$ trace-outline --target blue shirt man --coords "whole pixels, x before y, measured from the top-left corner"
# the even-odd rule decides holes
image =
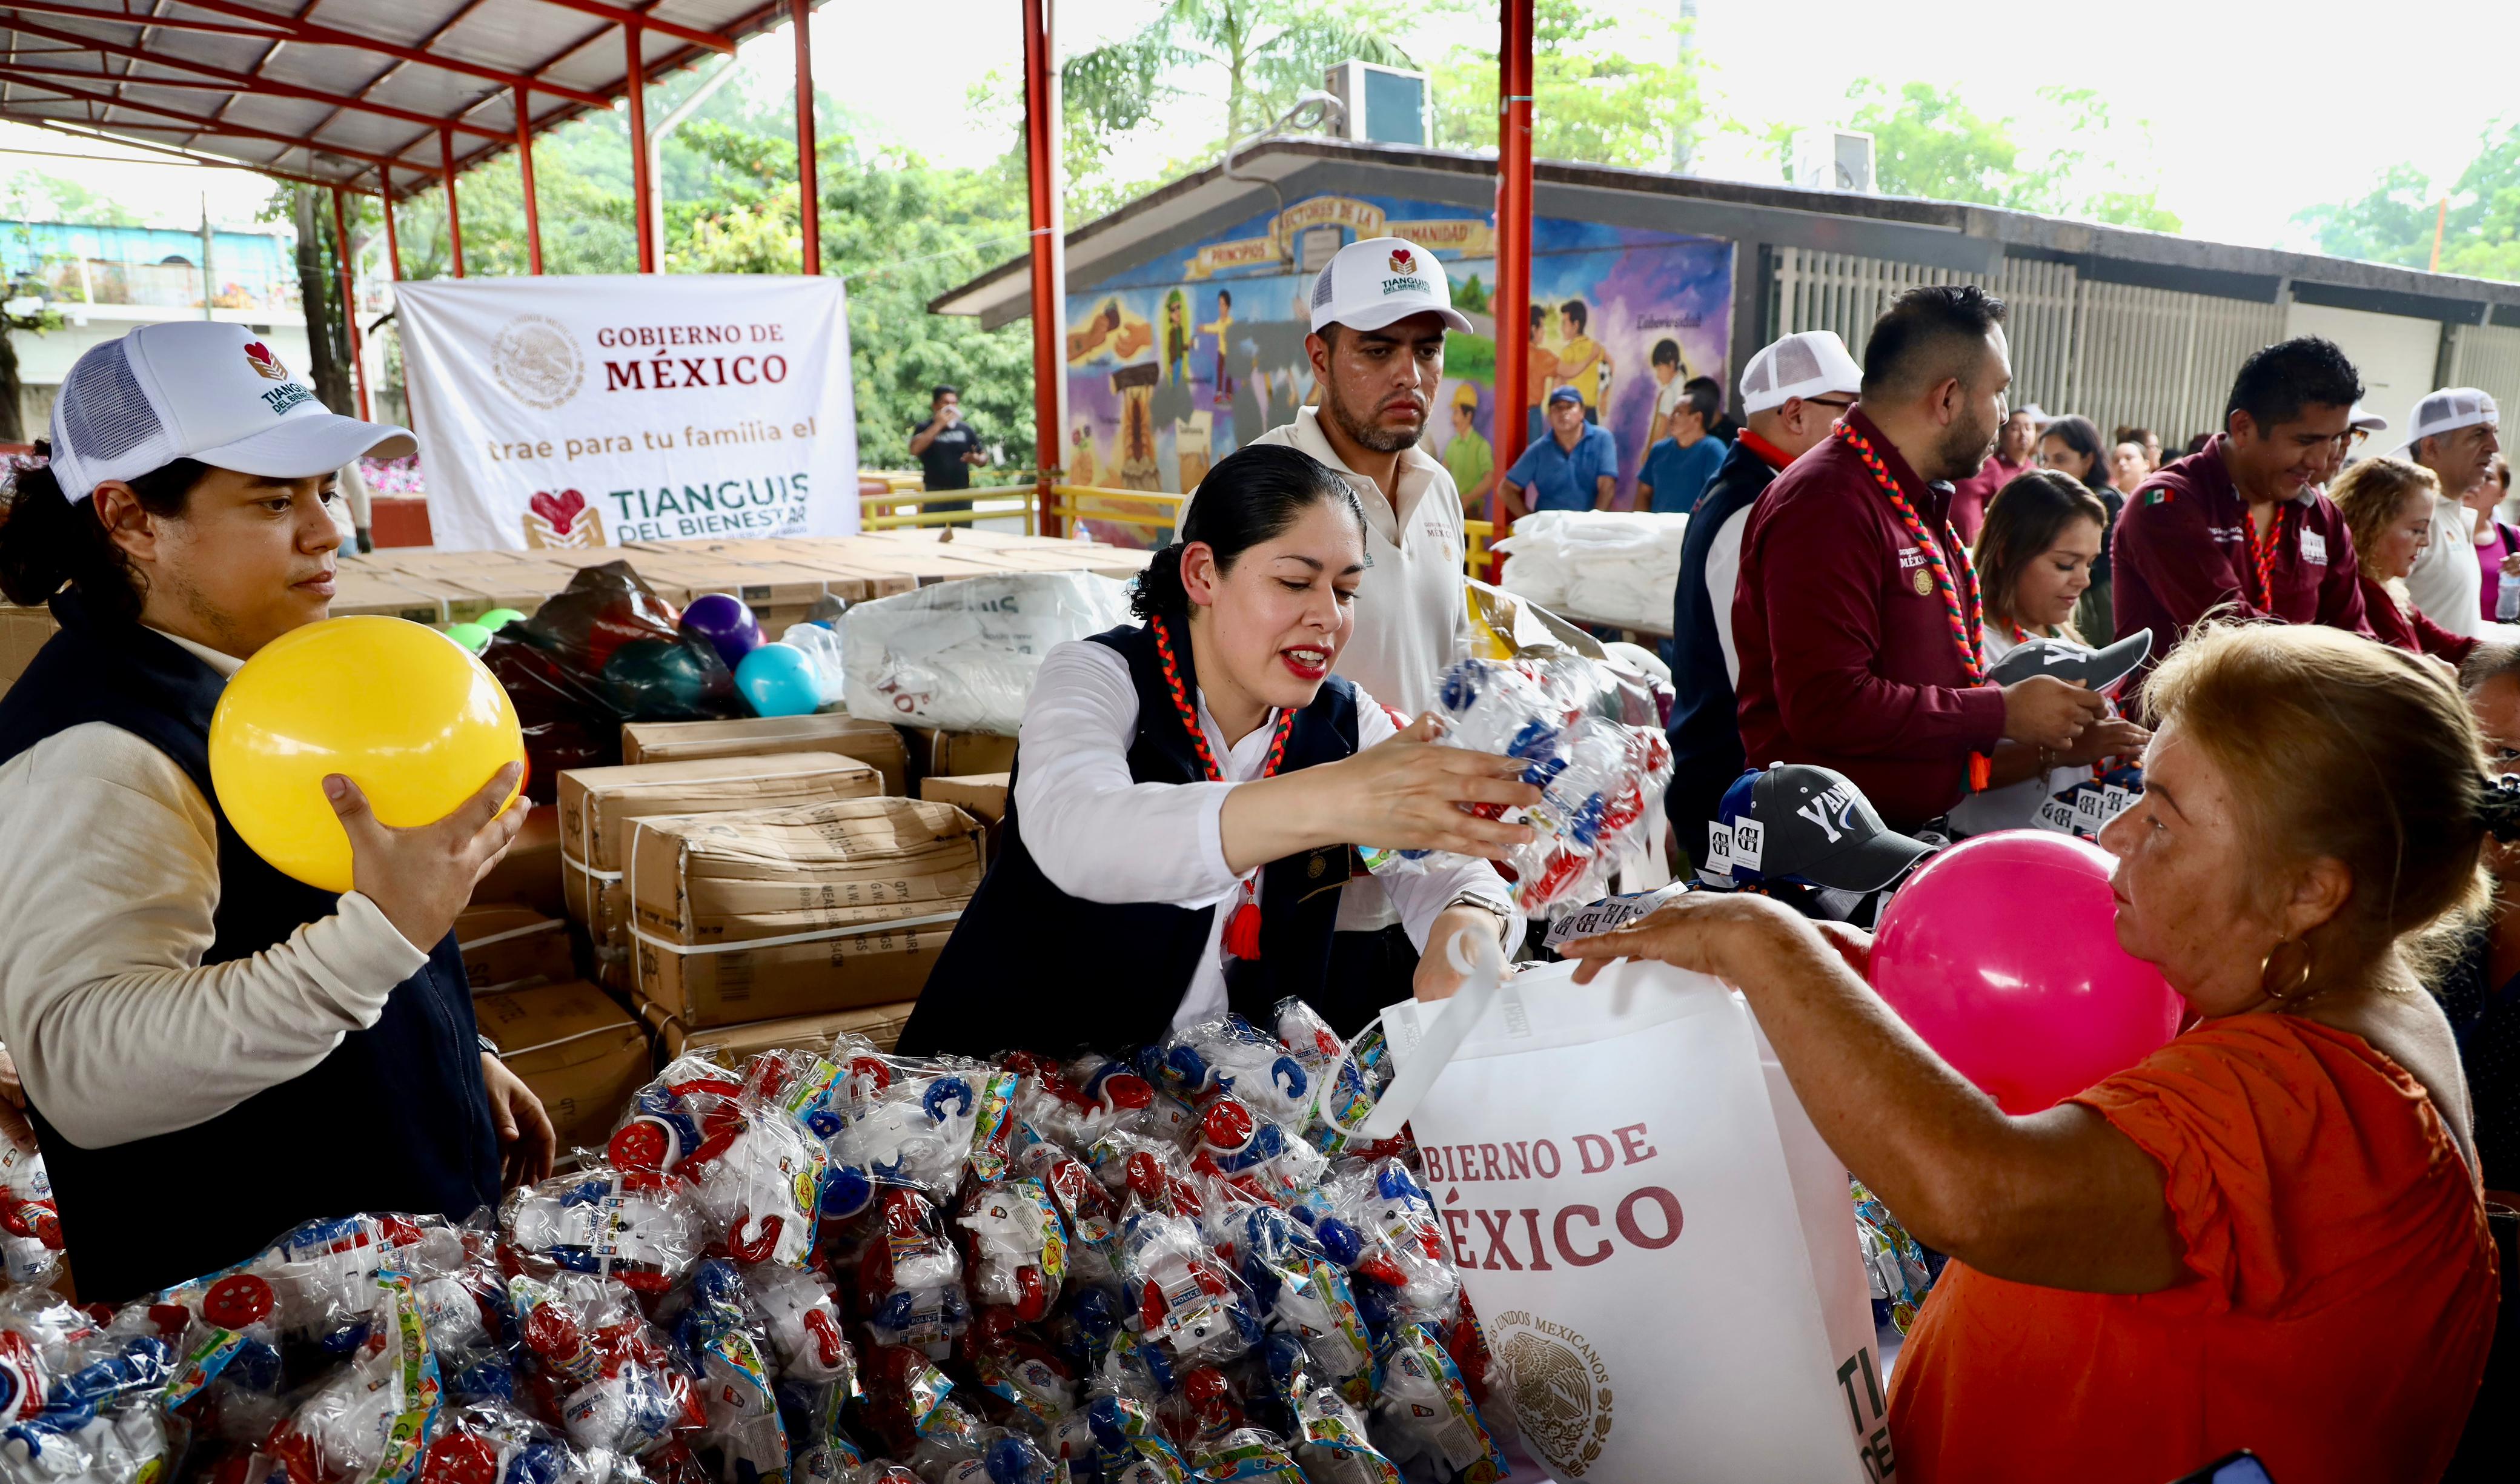
[[[1640,499],[1654,513],[1687,515],[1692,513],[1705,487],[1723,462],[1732,445],[1714,435],[1702,435],[1684,447],[1677,437],[1667,437],[1652,445],[1638,478]]]
[[[1615,496],[1618,465],[1615,437],[1606,427],[1586,422],[1582,397],[1572,386],[1560,386],[1552,392],[1547,407],[1550,435],[1530,445],[1508,472],[1500,491],[1509,518],[1540,510],[1607,510]]]

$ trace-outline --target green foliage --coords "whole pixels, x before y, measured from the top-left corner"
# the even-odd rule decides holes
[[[19,220],[74,222],[93,225],[131,226],[144,224],[144,218],[112,196],[98,193],[83,184],[36,167],[21,167],[10,172],[0,183],[0,213]]]
[[[2480,278],[2520,281],[2520,120],[2490,125],[2480,139],[2478,153],[2449,189],[2441,190],[2416,166],[2403,162],[2385,171],[2369,193],[2355,201],[2315,205],[2296,214],[2293,221],[2311,234],[2321,251],[2336,255],[2417,268],[2429,266],[2437,221],[2441,228],[2441,270]],[[2447,215],[2439,206],[2447,196]]]
[[[1922,80],[1906,82],[1895,92],[1868,77],[1851,85],[1844,126],[1874,135],[1876,189],[1887,195],[1990,204],[2162,232],[2179,232],[2181,218],[2160,204],[2151,167],[2148,125],[2138,122],[2129,132],[2117,128],[2102,96],[2092,89],[2040,88],[2041,112],[2027,121],[1987,117],[1969,107],[1957,92]],[[1768,136],[1779,155],[1790,145],[1791,126],[1777,125]],[[2018,136],[2025,131],[2047,142],[2046,149],[2025,148]]]
[[[1694,71],[1676,63],[1638,61],[1618,49],[1618,22],[1609,15],[1579,0],[1537,0],[1534,19],[1533,152],[1540,158],[1650,168],[1668,167],[1675,138],[1694,129],[1703,111]],[[1463,47],[1434,67],[1435,142],[1441,148],[1472,150],[1498,147],[1499,69],[1494,50]]]
[[[870,467],[909,468],[908,430],[925,416],[932,383],[962,385],[967,416],[1015,471],[1029,471],[1034,455],[1029,328],[1021,324],[984,331],[975,319],[928,314],[928,300],[1020,248],[1025,240],[1025,194],[1020,156],[985,170],[940,170],[910,152],[861,146],[857,119],[825,96],[815,115],[836,126],[816,139],[823,271],[846,279],[861,464]],[[792,104],[770,88],[748,95],[740,81],[715,95],[668,139],[662,157],[666,226],[662,267],[665,272],[794,274],[802,263]],[[536,193],[546,273],[635,273],[637,255],[626,123],[620,111],[584,115],[536,140]],[[510,275],[527,272],[520,175],[509,154],[464,175],[458,186],[468,274]],[[418,279],[442,274],[447,262],[443,197],[430,189],[400,204],[397,219],[406,275]],[[652,88],[652,115],[670,108],[701,79],[688,73]]]

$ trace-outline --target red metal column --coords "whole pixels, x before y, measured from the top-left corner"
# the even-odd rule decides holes
[[[632,158],[633,205],[637,229],[637,266],[640,273],[656,273],[658,248],[650,203],[656,185],[650,177],[648,158],[648,130],[644,97],[645,79],[642,59],[643,26],[634,22],[623,22],[626,62],[625,81],[628,105],[628,132]]]
[[[1496,223],[1497,291],[1495,295],[1496,366],[1494,447],[1499,469],[1510,467],[1526,443],[1532,216],[1533,0],[1502,0],[1500,69],[1500,146]],[[1495,521],[1503,515],[1501,495],[1491,495],[1490,518]]]
[[[363,421],[371,419],[370,394],[363,362],[361,337],[357,322],[354,268],[345,221],[342,187],[336,185],[332,190],[333,218],[336,231],[336,247],[344,323],[347,333],[347,342],[360,416]]]
[[[459,279],[465,276],[457,176],[451,128],[440,127],[442,167],[441,180],[448,219],[450,275]]]
[[[389,169],[380,170],[382,202],[388,247],[388,263],[391,279],[396,282],[402,281],[403,273],[396,223],[396,202]]]
[[[523,220],[528,251],[529,274],[543,274],[543,255],[539,230],[537,197],[529,117],[529,92],[521,81],[514,88],[514,106],[516,116],[516,146],[520,168]]]
[[[1062,350],[1064,283],[1059,166],[1060,111],[1053,30],[1052,0],[1024,0],[1024,68],[1025,127],[1031,242],[1031,313],[1033,336],[1037,453],[1036,511],[1042,535],[1061,535],[1063,523],[1052,515],[1053,489],[1063,470],[1065,375]]]
[[[815,144],[816,120],[808,22],[811,0],[789,0],[795,52],[795,75],[800,223],[802,239],[801,271],[808,276],[819,276],[823,270],[819,235],[818,170]]]

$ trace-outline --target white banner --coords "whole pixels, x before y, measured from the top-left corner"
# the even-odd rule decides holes
[[[652,540],[850,534],[858,528],[854,413],[842,283],[834,277],[661,275],[445,279],[397,285],[398,322],[435,544],[452,549],[604,546]]]

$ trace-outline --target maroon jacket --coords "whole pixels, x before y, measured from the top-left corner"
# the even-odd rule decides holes
[[[1948,811],[1966,791],[1969,755],[1993,750],[2003,731],[2004,705],[2000,687],[1970,684],[1926,558],[1855,452],[1834,434],[1789,467],[1753,504],[1744,531],[1732,617],[1740,668],[1736,707],[1746,759],[1755,768],[1780,761],[1829,766],[1850,778],[1894,829],[1912,829]],[[1859,408],[1848,413],[1848,424],[1868,438],[1941,549],[1949,502],[1949,488],[1926,486]],[[1961,582],[1958,551],[1944,551],[1956,584]]]
[[[2454,665],[2463,664],[2481,644],[2479,639],[2454,635],[2441,628],[2418,610],[2400,605],[2383,584],[2365,574],[2358,575],[2366,618],[2373,635],[2384,643],[2409,652],[2439,656]]]
[[[1977,473],[1956,483],[1953,493],[1950,519],[1964,540],[1973,544],[1984,523],[1987,508],[1998,493],[2013,478],[2038,467],[2035,457],[2018,465],[2005,464],[1999,455],[1990,455]]]
[[[2122,635],[2150,627],[2154,662],[2168,653],[2187,630],[2210,613],[2235,618],[2321,624],[2370,635],[2355,551],[2346,520],[2331,500],[2317,492],[2279,506],[2280,532],[2272,568],[2272,604],[2259,607],[2248,504],[2234,486],[2223,454],[2227,441],[2219,435],[2206,449],[2165,465],[2142,482],[2120,516],[2113,540],[2115,631]]]

